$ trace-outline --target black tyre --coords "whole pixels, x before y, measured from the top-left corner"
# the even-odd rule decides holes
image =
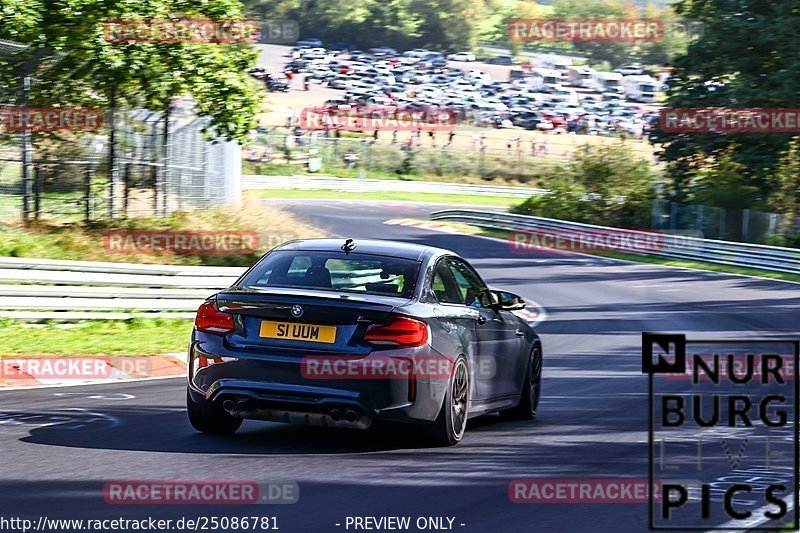
[[[188,418],[191,424],[195,429],[201,432],[218,435],[229,435],[235,433],[241,425],[242,420],[233,417],[223,410],[221,405],[215,402],[204,401],[197,403],[191,399],[188,389],[186,397]]]
[[[451,446],[457,444],[462,438],[465,431],[468,417],[469,395],[470,390],[469,373],[466,360],[463,356],[459,356],[454,363],[454,367],[440,412],[436,420],[429,428],[429,435],[431,443],[436,446]]]
[[[532,419],[536,416],[541,390],[541,381],[542,363],[541,346],[537,343],[532,351],[521,393],[520,401],[518,405],[510,409],[501,411],[501,414],[508,419],[515,420],[528,420]]]

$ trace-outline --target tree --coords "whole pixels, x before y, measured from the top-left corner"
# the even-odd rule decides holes
[[[580,19],[614,18],[637,17],[637,13],[631,13],[623,2],[618,0],[558,0],[554,5],[552,18]],[[632,47],[630,43],[610,41],[606,42],[574,42],[572,45],[576,51],[586,53],[593,63],[608,61],[613,66],[617,66],[630,60]]]
[[[197,101],[200,113],[209,117],[214,131],[230,139],[244,140],[254,125],[254,118],[260,104],[257,86],[250,81],[247,70],[254,65],[257,53],[247,44],[226,45],[187,43],[172,44],[154,43],[117,44],[105,39],[104,24],[112,20],[183,18],[201,18],[217,20],[240,20],[244,18],[238,0],[151,0],[147,2],[122,1],[111,3],[101,0],[59,0],[46,2],[22,0],[0,0],[0,38],[14,39],[35,49],[47,48],[52,50],[52,56],[43,59],[37,82],[31,93],[31,105],[100,106],[105,107],[127,103],[162,109],[172,97],[191,93]]]
[[[783,215],[778,232],[782,235],[785,244],[796,246],[800,245],[800,137],[795,137],[789,144],[774,172],[766,179],[770,189],[769,206]]]
[[[304,37],[317,37],[331,43],[342,42],[359,47],[389,46],[403,49],[419,47],[430,47],[445,51],[469,50],[475,45],[479,25],[490,10],[486,9],[483,0],[252,0],[244,0],[248,12],[265,19],[288,18],[297,21]]]
[[[693,169],[690,173],[691,181],[689,200],[693,203],[723,208],[740,209],[746,209],[752,207],[758,200],[758,188],[748,184],[746,176],[746,166],[735,160],[737,145],[731,145],[715,159],[703,165]]]
[[[664,30],[663,38],[649,42],[639,43],[634,53],[637,60],[646,65],[665,65],[672,64],[676,57],[685,52],[693,37],[692,32],[696,28],[692,21],[684,20],[669,6],[660,7],[649,4],[644,7],[642,14],[644,18],[658,20],[662,22]]]
[[[580,153],[568,164],[551,172],[544,178],[549,194],[532,197],[513,209],[513,212],[581,222],[632,228],[645,228],[650,222],[650,209],[655,193],[654,185],[656,177],[649,162],[632,154],[630,145],[624,142],[595,146],[592,150]]]
[[[209,19],[219,21],[242,20],[241,4],[236,0],[153,0],[143,3],[126,0],[111,4],[102,0],[58,0],[54,2],[33,2],[20,9],[19,0],[0,0],[0,37],[13,38],[27,45],[34,51],[49,50],[50,56],[42,57],[29,98],[30,106],[96,106],[105,108],[109,132],[109,169],[112,216],[116,214],[119,177],[116,141],[118,110],[127,106],[142,105],[155,110],[168,110],[172,98],[192,93],[200,114],[209,117],[214,132],[229,139],[244,141],[254,126],[260,100],[255,84],[246,71],[254,65],[257,52],[246,44],[242,44],[114,42],[106,38],[106,24],[115,20],[168,19]]]
[[[666,107],[673,108],[731,107],[796,108],[797,88],[800,84],[800,56],[797,52],[800,41],[796,29],[800,21],[796,0],[717,1],[701,0],[680,0],[674,6],[680,16],[703,23],[703,35],[675,60],[676,69],[670,79]],[[685,200],[689,192],[688,185],[698,162],[697,153],[707,154],[714,159],[718,158],[733,144],[739,148],[729,156],[740,165],[744,182],[766,193],[766,177],[772,173],[781,156],[788,146],[793,134],[773,133],[668,133],[655,129],[653,140],[664,144],[662,155],[674,184],[672,194],[679,201]]]

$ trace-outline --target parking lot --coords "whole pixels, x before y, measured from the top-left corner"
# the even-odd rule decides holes
[[[623,96],[601,101],[612,96],[586,88],[567,85],[565,78],[556,84],[555,92],[545,92],[535,85],[535,75],[511,81],[513,70],[519,76],[521,65],[502,65],[476,61],[425,61],[393,54],[330,51],[321,47],[301,49],[277,45],[260,45],[261,53],[257,66],[288,85],[288,92],[276,91],[271,93],[260,119],[262,127],[288,126],[305,108],[333,104],[347,104],[373,107],[384,105],[413,108],[417,106],[456,110],[461,118],[452,139],[445,135],[414,140],[411,132],[379,132],[377,142],[415,142],[426,145],[468,150],[515,151],[561,158],[570,156],[577,148],[588,150],[593,146],[620,137],[645,140],[657,116],[659,105],[629,102]],[[649,158],[653,155],[648,142],[637,143],[636,151]],[[285,74],[288,69],[295,70],[289,80]]]

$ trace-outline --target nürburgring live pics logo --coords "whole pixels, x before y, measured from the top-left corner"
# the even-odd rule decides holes
[[[798,385],[797,373],[800,341],[793,339],[688,340],[681,334],[642,333],[642,372],[648,375],[649,445],[649,527],[654,530],[772,530],[791,525],[798,529]],[[661,498],[653,499],[654,487],[660,489]]]

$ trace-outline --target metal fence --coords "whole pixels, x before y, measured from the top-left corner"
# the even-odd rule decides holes
[[[34,133],[29,174],[32,185],[26,190],[23,173],[22,134],[5,132],[0,138],[0,218],[20,217],[26,196],[30,209],[30,217],[36,220],[93,220],[115,216],[166,216],[175,211],[208,205],[216,205],[237,199],[241,156],[237,145],[230,143],[214,143],[203,133],[208,124],[206,119],[196,116],[187,102],[172,108],[168,122],[163,114],[144,110],[118,111],[116,139],[116,163],[117,186],[113,188],[109,162],[109,133],[107,125],[99,132],[56,136]]]
[[[800,274],[800,250],[789,248],[695,238],[684,235],[675,235],[663,233],[663,245],[658,250],[628,251],[632,253],[698,261],[708,263],[763,270],[791,274]],[[435,220],[445,220],[470,224],[480,227],[514,231],[529,231],[544,230],[550,232],[574,233],[578,232],[629,233],[647,233],[601,226],[530,216],[478,210],[458,209],[436,211],[430,216]]]
[[[244,152],[244,160],[250,164],[249,173],[255,173],[254,166],[260,163],[281,163],[322,171],[351,170],[354,175],[365,171],[377,172],[413,179],[423,176],[441,176],[454,175],[478,177],[489,180],[498,178],[526,183],[534,181],[561,163],[569,161],[578,153],[588,153],[601,143],[620,141],[616,139],[568,134],[531,134],[523,137],[521,133],[500,135],[498,130],[487,129],[466,131],[457,130],[452,142],[447,132],[437,132],[434,136],[424,133],[414,140],[411,132],[400,132],[396,135],[389,131],[378,132],[377,138],[371,133],[362,137],[346,136],[337,137],[335,132],[308,131],[297,128],[276,127],[269,130],[261,129],[253,138],[253,143]],[[289,173],[284,168],[277,170],[282,174]]]
[[[697,204],[686,204],[677,202],[655,201],[653,208],[653,228],[669,230],[692,230],[710,238],[741,242],[768,244],[775,244],[782,232],[788,235],[800,235],[800,218],[792,218],[779,214],[747,209],[722,208]]]
[[[238,267],[156,265],[18,258],[0,258],[0,317],[31,321],[49,320],[126,319],[135,317],[192,318],[199,305],[212,294],[231,285],[247,269]],[[364,269],[357,271],[331,271],[334,288],[340,284],[363,284],[382,281],[380,269]]]

